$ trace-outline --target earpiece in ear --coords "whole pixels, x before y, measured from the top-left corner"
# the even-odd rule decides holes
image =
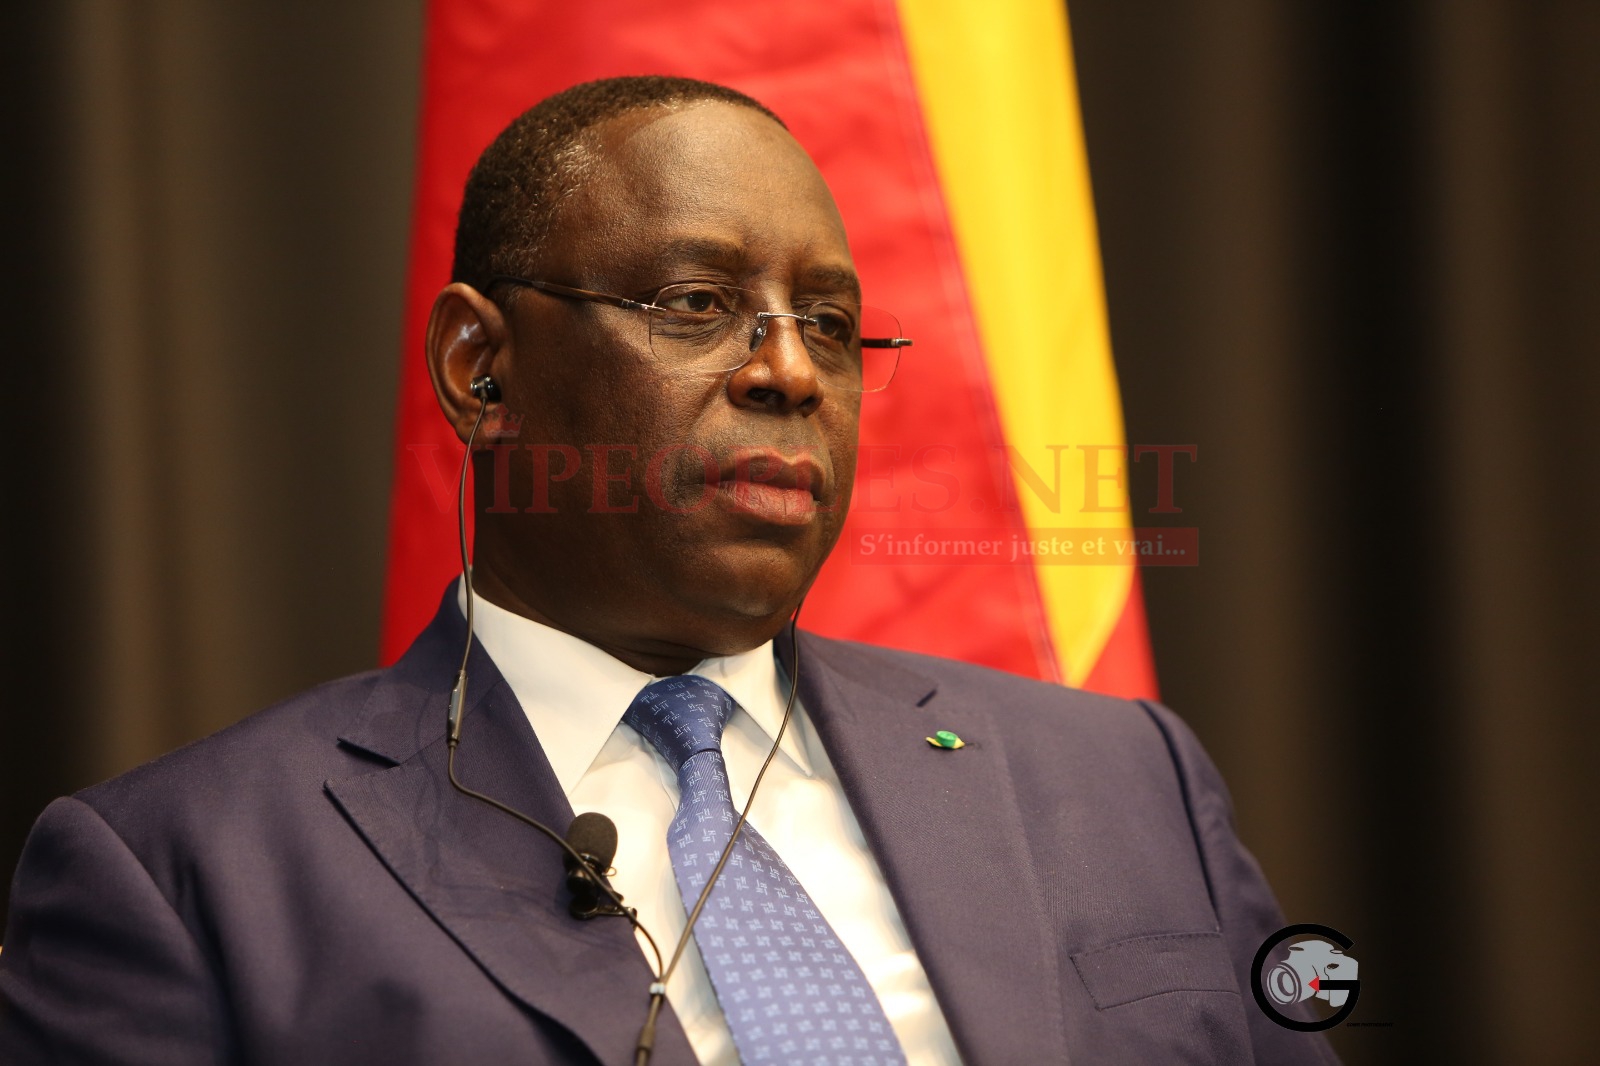
[[[491,376],[484,375],[472,380],[469,386],[469,391],[484,404],[500,402],[501,396],[500,388]]]

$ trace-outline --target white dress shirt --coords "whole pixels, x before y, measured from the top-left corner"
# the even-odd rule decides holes
[[[620,837],[611,881],[669,957],[688,920],[670,862],[665,836],[679,804],[676,776],[665,759],[621,719],[640,689],[654,679],[577,638],[515,614],[477,597],[474,630],[524,710],[575,813],[597,811],[614,820]],[[913,1066],[959,1064],[951,1036],[886,884],[798,698],[780,750],[763,782],[748,820],[778,852],[862,968]],[[723,750],[735,806],[741,809],[780,724],[788,692],[769,642],[742,654],[704,660],[690,672],[719,683],[739,704],[724,733]],[[702,1066],[738,1066],[737,1050],[700,955],[691,938],[666,993]],[[465,585],[458,582],[458,606],[465,610]],[[639,1023],[643,1021],[647,990],[641,988]]]

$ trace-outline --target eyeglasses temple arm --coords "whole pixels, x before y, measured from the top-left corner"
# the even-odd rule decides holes
[[[604,303],[627,310],[661,310],[653,305],[613,294],[604,293],[581,289],[544,281],[539,281],[513,276],[499,275],[490,279],[489,286],[502,283],[532,288],[558,296]]]

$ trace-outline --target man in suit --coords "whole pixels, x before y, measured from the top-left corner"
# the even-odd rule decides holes
[[[448,589],[433,622],[395,667],[322,686],[129,774],[50,805],[19,864],[0,972],[0,1062],[629,1063],[660,971],[645,934],[620,917],[572,918],[560,849],[512,816],[452,786],[459,783],[550,827],[601,810],[620,828],[612,883],[669,959],[682,939],[655,1037],[654,1063],[1327,1062],[1326,1044],[1267,1021],[1246,987],[1255,948],[1283,922],[1257,867],[1235,837],[1225,790],[1191,733],[1169,712],[945,661],[798,635],[789,622],[836,539],[850,499],[860,404],[897,349],[862,347],[865,322],[843,226],[820,175],[778,120],[752,99],[705,83],[642,77],[581,85],[535,107],[490,145],[467,183],[452,281],[435,302],[426,348],[440,406],[464,442],[491,409],[516,422],[521,447],[479,453],[474,580]],[[747,826],[691,935],[684,935],[706,867],[681,829],[743,808],[761,772]],[[714,703],[712,741],[675,754],[655,726]],[[445,720],[464,647],[469,647],[458,747]],[[742,937],[738,910],[772,913],[773,934]],[[959,750],[928,745],[937,729],[966,739]]]

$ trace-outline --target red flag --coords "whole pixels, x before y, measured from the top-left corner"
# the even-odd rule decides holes
[[[963,170],[963,119],[951,116],[939,69],[970,25],[1021,51],[971,56],[948,77],[1002,82],[1031,62],[1043,69],[1036,91],[1058,94],[1043,143],[1080,143],[1060,8],[1045,25],[1057,38],[1041,51],[1031,22],[926,4],[843,0],[752,8],[723,0],[668,4],[603,1],[577,5],[506,0],[435,0],[428,15],[418,181],[407,296],[382,659],[392,661],[427,620],[458,566],[453,484],[462,451],[435,404],[420,348],[427,314],[448,273],[461,188],[477,155],[512,118],[542,98],[580,81],[625,74],[670,74],[718,82],[746,92],[780,114],[823,172],[841,209],[869,303],[894,310],[914,342],[889,390],[864,397],[856,494],[843,537],[806,602],[806,626],[826,634],[954,657],[1037,677],[1098,682],[1128,694],[1153,694],[1154,685],[1133,570],[1126,559],[1089,565],[1013,554],[1015,545],[1033,542],[1041,524],[1099,534],[1128,529],[1127,512],[1064,513],[1082,493],[1078,467],[1051,470],[1086,405],[1117,405],[1103,312],[1091,215],[1086,247],[1093,262],[1065,272],[1049,257],[1043,282],[1052,291],[1088,281],[1077,314],[1093,321],[1063,383],[1060,350],[1016,350],[979,317],[984,294],[1000,291],[991,277],[994,255],[969,237],[987,223],[969,207],[975,190],[1031,160],[992,159],[984,174]],[[1120,410],[1096,423],[1094,444],[1121,445]],[[928,554],[893,554],[900,542],[939,545]],[[1062,318],[1057,298],[1028,313]],[[1072,393],[1056,399],[1028,395],[1045,387]],[[1086,170],[1079,199],[1070,210],[1088,210]],[[1040,136],[1023,122],[1013,137]]]

